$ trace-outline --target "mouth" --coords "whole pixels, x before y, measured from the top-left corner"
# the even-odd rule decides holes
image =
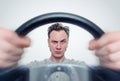
[[[55,51],[56,54],[61,54],[61,51]]]

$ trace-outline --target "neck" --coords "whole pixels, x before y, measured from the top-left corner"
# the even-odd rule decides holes
[[[63,62],[66,58],[65,57],[59,58],[55,58],[51,56],[50,59],[51,61],[56,62]]]

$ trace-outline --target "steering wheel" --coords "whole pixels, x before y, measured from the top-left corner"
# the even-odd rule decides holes
[[[79,26],[77,27],[81,27],[86,30],[93,35],[94,38],[98,38],[102,36],[104,33],[104,31],[100,29],[97,25],[87,19],[77,15],[70,13],[59,12],[55,12],[53,13],[49,13],[38,16],[34,18],[33,18],[22,25],[15,31],[18,35],[23,36],[24,36],[34,29],[41,26],[49,23],[60,22],[70,23]],[[75,79],[79,77],[73,76],[75,77],[71,77],[77,72],[78,72],[78,70],[82,67],[76,66],[72,66],[72,68],[68,66],[64,65],[56,65],[52,66],[46,65],[48,66],[44,66],[39,69],[43,68],[42,69],[42,70],[38,70],[41,72],[44,72],[43,74],[45,74],[48,73],[47,77],[48,76],[52,76],[50,75],[54,73],[55,72],[60,71],[65,74],[65,75],[69,77],[70,81],[76,80],[74,81],[79,81],[79,79]],[[6,71],[2,73],[0,73],[0,81],[11,81],[9,80],[16,81],[30,81],[27,79],[25,79],[29,77],[28,75],[29,73],[29,69],[26,70],[24,67],[24,69],[19,67],[20,68],[11,69],[8,71]],[[18,75],[18,73],[20,77],[25,77],[25,78],[22,78],[22,80],[18,80],[18,77],[14,77],[16,76]],[[48,81],[49,77],[45,79],[42,78],[43,81]],[[68,72],[72,71],[71,70],[73,71],[72,74]],[[45,67],[47,69],[46,73],[45,72]],[[60,70],[56,68],[61,68],[61,70]],[[43,69],[44,69],[44,71],[42,71]],[[26,72],[26,76],[25,75]],[[35,79],[33,80],[35,81]],[[83,81],[85,81],[84,79]],[[76,68],[78,69],[75,69]],[[24,73],[24,76],[23,75]]]
[[[45,24],[56,22],[64,22],[73,24],[83,28],[92,34],[95,38],[99,38],[103,33],[104,35],[104,31],[99,28],[98,26],[87,19],[80,16],[69,13],[58,12],[54,13],[56,12],[52,13],[49,13],[38,16],[28,21],[19,27],[16,31],[19,35],[25,35],[34,29]]]

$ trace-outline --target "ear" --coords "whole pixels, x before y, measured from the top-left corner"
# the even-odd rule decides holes
[[[67,48],[69,44],[69,38],[67,41]]]
[[[50,39],[48,37],[48,48],[49,46]]]

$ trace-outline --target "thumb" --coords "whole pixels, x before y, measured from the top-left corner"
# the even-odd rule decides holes
[[[91,50],[95,50],[99,48],[98,41],[98,39],[93,39],[95,40],[91,40],[89,43],[88,49]]]
[[[10,42],[14,45],[18,47],[24,48],[25,47],[29,47],[31,43],[31,41],[29,37],[24,36],[24,37],[17,36],[12,38],[11,38]]]
[[[19,37],[19,40],[15,41],[18,43],[15,44],[19,47],[29,47],[31,43],[31,41],[29,37],[23,36],[25,37]]]

